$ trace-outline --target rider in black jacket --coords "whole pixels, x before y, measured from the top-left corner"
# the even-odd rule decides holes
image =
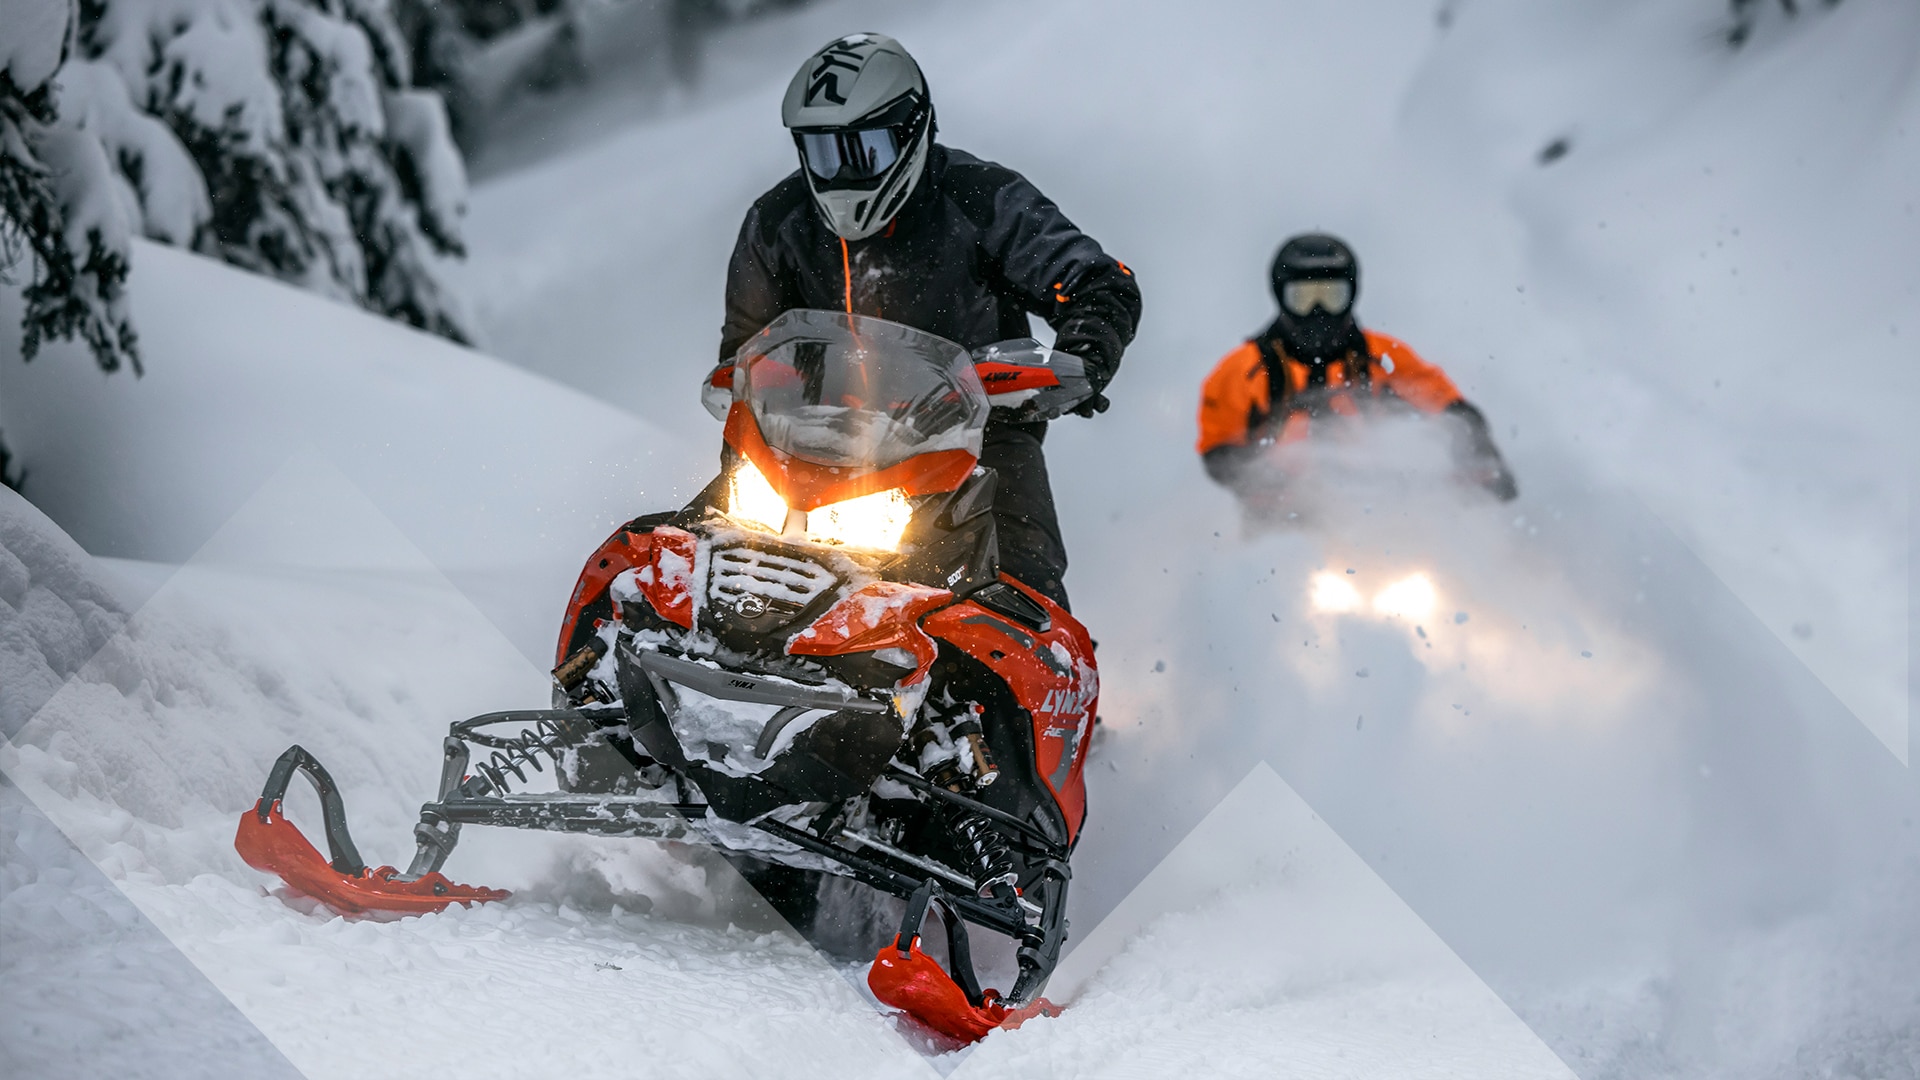
[[[911,325],[971,349],[995,341],[1029,336],[1028,313],[1041,315],[1056,332],[1054,348],[1082,357],[1097,391],[1111,379],[1136,328],[1141,300],[1131,271],[1078,229],[1034,186],[1014,171],[933,142],[934,119],[924,80],[915,62],[895,40],[879,34],[857,34],[836,40],[808,59],[788,90],[782,114],[800,149],[802,167],[757,200],[747,215],[729,266],[720,358],[730,359],[741,344],[784,311],[795,308],[837,309]],[[982,461],[1000,477],[994,508],[1004,570],[1065,606],[1067,599],[1061,580],[1067,563],[1041,448],[1046,422],[1014,423],[995,418],[986,429]],[[1098,394],[1077,412],[1089,416],[1107,406]]]

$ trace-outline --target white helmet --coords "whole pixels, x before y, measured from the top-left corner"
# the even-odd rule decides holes
[[[793,132],[805,177],[817,205],[834,232],[848,240],[863,239],[888,226],[924,173],[933,130],[932,110],[924,78],[916,62],[896,40],[875,32],[840,37],[810,56],[791,81],[782,105],[783,124]]]

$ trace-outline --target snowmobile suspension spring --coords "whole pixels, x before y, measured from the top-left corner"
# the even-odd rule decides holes
[[[508,778],[509,772],[521,783],[527,782],[528,776],[523,766],[530,766],[536,773],[544,771],[541,756],[553,760],[558,771],[564,752],[578,741],[573,732],[554,719],[542,717],[518,735],[502,739],[497,736],[489,739],[487,744],[495,748],[487,759],[474,764],[475,771],[486,779],[495,793],[506,794],[513,784]]]
[[[981,894],[998,897],[1004,892],[1010,892],[1017,879],[1008,840],[981,815],[967,813],[956,822],[955,829],[965,841]]]

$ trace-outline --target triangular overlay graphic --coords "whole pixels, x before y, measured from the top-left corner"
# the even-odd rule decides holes
[[[1574,1074],[1271,767],[1262,761],[1062,963],[1048,994],[1070,1003],[1061,1018],[993,1035],[953,1074],[957,1077],[1002,1075],[1017,1061],[1072,1059],[1076,1073],[1106,1076],[1220,1075],[1571,1078]]]
[[[299,1070],[312,1077],[455,1068],[471,1076],[929,1075],[925,1063],[831,966],[787,931],[745,931],[714,923],[714,892],[743,892],[725,864],[680,857],[651,843],[469,829],[448,868],[451,877],[517,890],[513,901],[395,922],[338,919],[288,901],[232,852],[232,832],[277,753],[296,740],[322,759],[341,785],[359,848],[370,862],[406,862],[419,803],[430,796],[447,722],[485,711],[543,705],[548,681],[331,463],[312,452],[297,454],[0,749],[0,768]],[[288,814],[313,831],[318,805],[296,784]],[[642,914],[651,900],[671,919]]]
[[[0,999],[0,1075],[48,1078],[298,1076],[293,1067],[169,941],[4,775],[0,774]],[[129,604],[99,572],[98,564],[20,496],[0,488],[0,738],[20,729],[124,625]]]
[[[1668,522],[1669,530],[1833,696],[1903,764],[1911,767],[1912,709],[1907,692],[1912,630],[1907,601],[1911,588],[1911,558],[1886,567],[1860,566],[1840,557],[1829,568],[1835,582],[1823,582],[1825,592],[1801,591],[1803,595],[1789,596],[1774,588],[1770,574],[1743,564],[1734,552],[1720,551],[1694,540]],[[1851,625],[1833,626],[1831,620],[1818,620],[1792,605],[1817,595],[1838,607],[1834,616]],[[1907,493],[1907,505],[1896,510],[1895,520],[1910,521],[1913,495]]]
[[[98,1077],[155,1077],[214,1080],[236,1076],[274,1080],[298,1077],[298,1072],[170,942],[153,924],[2,775],[0,779],[0,922],[0,1075],[48,1080],[91,1080]]]

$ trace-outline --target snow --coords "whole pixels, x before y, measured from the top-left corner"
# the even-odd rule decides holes
[[[140,223],[140,231],[149,238],[175,246],[192,246],[212,218],[212,209],[204,180],[184,146],[162,122],[135,109],[126,85],[112,65],[73,59],[60,70],[60,109],[63,122],[99,140],[109,159],[121,164],[111,175],[128,188],[121,202],[128,220]]]
[[[129,87],[154,87],[171,108],[182,111],[203,129],[222,133],[250,155],[265,155],[285,139],[285,122],[278,91],[269,73],[266,48],[254,11],[235,0],[171,0],[158,4],[114,4],[107,7],[100,39],[107,44],[105,57],[115,63]]]
[[[11,1077],[106,1076],[137,1078],[297,1077],[292,1065],[139,911],[118,888],[9,783],[0,780],[0,940],[7,946],[0,950],[0,1071]]]
[[[0,489],[0,503],[9,511],[0,517],[0,602],[6,617],[0,620],[0,732],[10,737],[119,629],[124,620],[122,606],[96,578],[88,555],[11,491]]]
[[[1035,1025],[990,1036],[966,1065],[971,1075],[1001,1075],[1039,1061],[1050,1076],[1168,1075],[1271,1076],[1274,1062],[1288,1061],[1298,1075],[1334,1077],[1491,1075],[1569,1079],[1572,1074],[1265,764],[1257,765],[1063,965],[1049,992],[1073,994],[1073,1024]]]
[[[646,425],[578,393],[402,326],[354,316],[337,304],[167,248],[137,242],[129,298],[146,347],[176,359],[134,380],[103,380],[62,355],[29,365],[0,365],[0,427],[15,448],[34,455],[37,504],[93,553],[177,563],[187,559],[290,458],[311,448],[336,464],[511,633],[525,655],[550,664],[555,598],[569,594],[582,558],[641,505],[674,505],[692,496],[709,478],[713,449],[677,445]],[[19,315],[14,294],[0,294],[0,350],[14,353]],[[92,451],[109,432],[120,448],[105,454]],[[204,437],[177,438],[182,422]]]
[[[361,27],[303,4],[269,1],[274,15],[291,29],[305,48],[291,51],[297,63],[312,65],[311,69],[294,68],[297,82],[324,82],[324,89],[317,97],[346,132],[354,136],[380,136],[386,131],[381,104],[381,96],[369,43]]]
[[[503,363],[179,253],[140,244],[129,290],[149,360],[144,380],[104,380],[66,348],[0,370],[0,429],[27,459],[35,502],[88,552],[143,560],[95,565],[18,501],[0,502],[0,700],[10,736],[0,767],[80,854],[62,854],[22,807],[1,910],[38,929],[4,961],[55,999],[64,979],[48,890],[104,899],[108,881],[299,1071],[360,1076],[377,1067],[683,1075],[1517,1075],[1607,1077],[1903,1075],[1917,1055],[1920,859],[1911,750],[1906,507],[1915,275],[1919,14],[1898,0],[1856,0],[1767,24],[1744,51],[1722,51],[1718,0],[1455,4],[1443,29],[1428,4],[893,6],[844,0],[742,29],[680,112],[631,125],[474,188],[466,283]],[[448,719],[544,700],[555,619],[583,555],[632,514],[679,504],[708,480],[720,432],[694,404],[717,337],[725,260],[745,206],[794,163],[774,105],[797,51],[869,24],[901,37],[929,72],[947,140],[1022,170],[1140,275],[1148,311],[1104,417],[1056,423],[1048,444],[1079,614],[1102,645],[1088,828],[1074,858],[1073,945],[1051,992],[1069,1011],[954,1055],[899,1039],[844,971],[782,935],[720,865],[652,846],[468,831],[449,872],[517,892],[506,904],[393,923],[333,919],[289,904],[231,855],[231,827],[280,749],[297,738],[341,778],[364,853],[400,861]],[[1497,507],[1417,479],[1357,475],[1303,527],[1250,531],[1190,452],[1199,377],[1271,312],[1263,271],[1280,238],[1316,226],[1346,234],[1362,258],[1361,316],[1439,363],[1488,414],[1524,493]],[[174,1013],[113,1005],[129,1039],[165,1040]],[[18,297],[0,291],[0,355],[13,353]],[[1322,573],[1350,586],[1351,600],[1315,602]],[[9,1029],[38,1063],[50,1035]]]
[[[387,131],[394,142],[405,149],[422,189],[423,226],[447,235],[458,235],[467,207],[468,189],[466,171],[452,138],[445,102],[437,93],[401,89],[386,96]]]
[[[70,12],[68,0],[0,0],[0,25],[8,26],[8,35],[0,43],[0,71],[5,73],[20,91],[30,91],[46,82],[59,66]]]

